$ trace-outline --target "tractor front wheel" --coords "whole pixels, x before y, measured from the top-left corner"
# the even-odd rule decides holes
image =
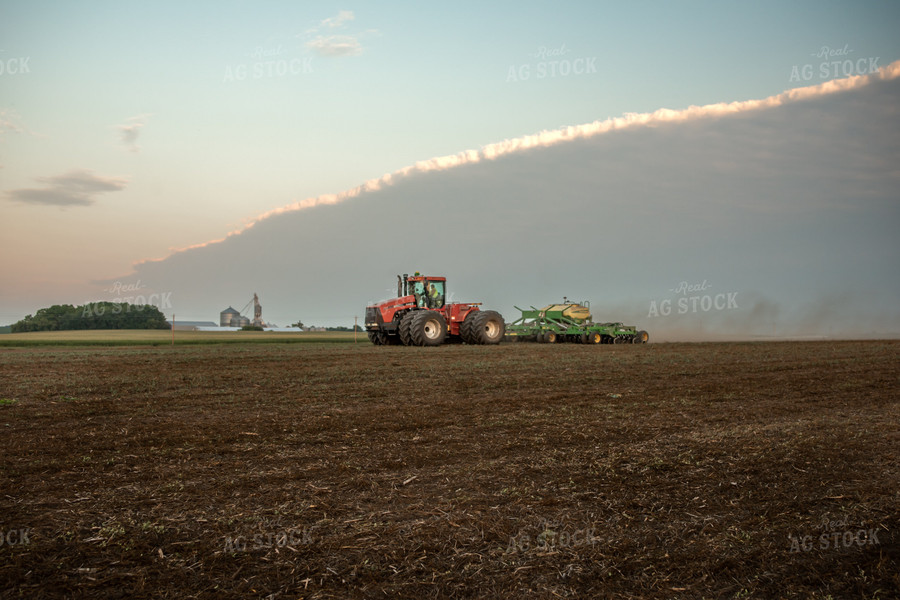
[[[437,346],[443,343],[447,333],[447,325],[445,319],[438,311],[415,311],[412,315],[408,328],[411,345],[424,346]]]

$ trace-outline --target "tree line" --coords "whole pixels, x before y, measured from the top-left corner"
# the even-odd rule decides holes
[[[33,316],[29,315],[11,326],[11,333],[39,331],[86,330],[97,329],[166,329],[170,328],[163,314],[157,307],[150,305],[135,305],[127,303],[97,302],[79,306],[67,305],[56,305],[38,310]]]

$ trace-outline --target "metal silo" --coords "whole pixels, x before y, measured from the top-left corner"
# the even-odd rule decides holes
[[[236,310],[230,306],[226,309],[220,313],[220,326],[223,327],[237,326],[236,323],[233,326],[233,321],[240,319],[240,313]]]

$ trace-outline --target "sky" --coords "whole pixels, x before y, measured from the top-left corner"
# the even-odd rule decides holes
[[[278,323],[347,324],[366,302],[387,297],[396,273],[443,268],[470,300],[493,300],[511,321],[514,305],[557,302],[564,288],[583,294],[617,321],[620,313],[676,335],[680,328],[751,336],[764,331],[747,325],[763,315],[766,333],[853,335],[821,325],[855,302],[866,304],[867,332],[900,334],[897,322],[897,213],[896,146],[885,133],[897,130],[897,88],[885,82],[807,103],[676,125],[663,133],[653,124],[452,168],[408,170],[437,156],[480,156],[510,140],[640,114],[777,97],[783,92],[869,74],[900,59],[900,5],[894,2],[665,2],[459,3],[431,6],[418,3],[156,2],[0,2],[0,210],[5,223],[0,248],[9,259],[0,266],[0,324],[11,323],[47,305],[120,299],[129,288],[157,294],[165,313],[214,322],[227,305],[240,309],[258,291],[268,320]],[[632,227],[649,233],[631,247],[618,227],[587,244],[555,224],[523,245],[513,231],[505,244],[469,239],[485,225],[453,208],[457,202],[476,214],[489,198],[491,216],[524,227],[523,206],[550,213],[564,205],[605,228],[612,198]],[[654,312],[667,297],[677,307],[679,285],[704,287],[703,295],[736,293],[730,309],[687,312],[688,323]],[[538,284],[522,284],[521,252],[575,245],[584,257],[563,268],[547,263],[528,267]],[[748,190],[798,203],[779,225],[747,217]],[[717,229],[716,237],[675,238],[665,229],[687,210]],[[371,210],[367,199],[411,210],[435,231],[419,240],[397,225],[411,216]],[[332,206],[339,219],[320,207],[260,215],[337,200],[371,180],[383,184]],[[811,190],[827,194],[848,180],[835,174],[864,175],[839,198],[817,204]],[[437,244],[466,256],[466,261],[426,259],[422,247]],[[795,240],[797,265],[788,269],[790,248],[760,238],[781,226],[780,239]],[[826,262],[822,235],[837,235],[843,252]],[[792,164],[787,174],[772,178],[772,156]],[[716,198],[697,208],[689,199],[708,196],[710,181],[719,186]],[[850,282],[873,285],[876,290],[858,299]],[[758,273],[775,264],[782,267],[769,285]],[[760,246],[781,251],[771,262],[760,261]],[[619,247],[602,253],[603,239],[621,237]],[[846,249],[842,226],[860,243]],[[809,279],[798,292],[787,289],[796,279]],[[730,160],[710,148],[747,155]],[[590,271],[592,285],[574,285]],[[519,274],[503,282],[499,271]],[[327,292],[341,288],[340,303]]]

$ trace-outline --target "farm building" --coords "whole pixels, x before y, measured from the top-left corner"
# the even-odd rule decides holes
[[[195,331],[201,328],[216,327],[215,323],[211,321],[180,321],[176,320],[174,329],[177,331]],[[171,327],[172,323],[170,320],[166,320],[167,324]]]

